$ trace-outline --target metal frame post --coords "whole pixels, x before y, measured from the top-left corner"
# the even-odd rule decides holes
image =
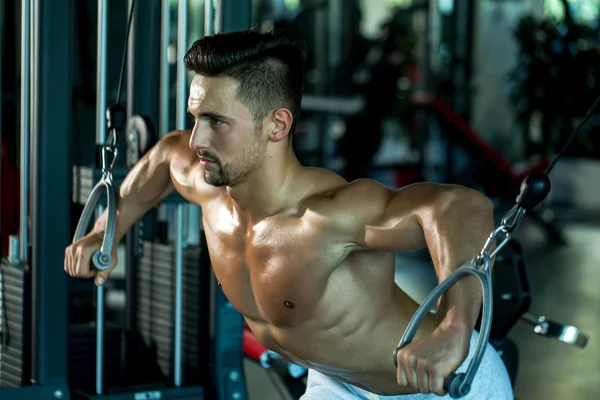
[[[106,111],[107,105],[106,92],[107,70],[107,44],[108,10],[108,0],[98,0],[98,18],[97,41],[97,79],[96,120],[96,142],[97,146],[104,144],[106,137]]]
[[[168,55],[168,50],[170,42],[171,23],[170,22],[170,0],[162,0],[161,5],[161,44],[160,67],[160,102],[159,123],[160,127],[159,132],[159,137],[162,137],[169,132],[170,113],[170,109],[169,105],[170,101],[170,69]]]
[[[135,84],[135,69],[136,49],[135,45],[136,41],[136,32],[139,25],[138,23],[139,7],[134,10],[134,14],[132,17],[131,30],[128,39],[128,46],[126,74],[126,85],[127,89],[126,106],[126,114],[128,120],[134,114],[135,92],[136,85]],[[127,0],[127,9],[130,11],[133,0]]]
[[[187,206],[182,203],[176,205],[175,222],[175,261],[176,265],[175,274],[175,310],[174,333],[174,385],[180,388],[182,379],[182,349],[181,345],[182,331],[182,292],[183,258],[184,240],[183,236],[184,228],[184,211]],[[176,127],[179,130],[186,130],[185,121],[187,110],[187,72],[183,63],[183,59],[187,49],[188,11],[188,0],[179,0],[178,14],[177,75]]]
[[[472,65],[473,43],[473,28],[474,30],[473,17],[475,14],[475,1],[471,0],[463,0],[465,1],[456,2],[454,19],[455,33],[453,48],[456,59],[459,61],[454,69],[454,87],[458,89],[455,96],[455,107],[466,121],[470,121],[471,110],[472,106],[471,101],[471,87]]]
[[[183,240],[184,222],[184,205],[179,203],[176,207],[175,224],[175,305],[174,350],[174,385],[179,388],[182,383],[182,306],[183,264],[183,256],[184,244]]]
[[[328,22],[327,17],[328,9],[322,8],[315,10],[312,19],[314,22],[313,34],[314,42],[314,53],[323,55],[328,54]],[[314,63],[314,68],[317,74],[316,85],[313,86],[314,92],[317,96],[325,96],[330,95],[330,87],[327,83],[328,73],[328,60],[326,56],[316,57]],[[319,113],[316,118],[318,122],[318,132],[317,130],[319,144],[317,152],[317,166],[326,167],[326,151],[328,135],[324,128],[327,122],[327,116],[323,113]]]
[[[338,78],[340,66],[342,59],[342,44],[344,39],[342,35],[343,23],[342,17],[344,8],[348,6],[348,4],[344,5],[341,0],[329,0],[327,12],[328,22],[327,26],[328,30],[326,38],[328,47],[327,56],[329,79],[329,89],[331,94],[335,94]]]
[[[68,398],[67,377],[68,301],[68,280],[63,271],[64,250],[70,241],[70,202],[71,180],[70,157],[71,97],[71,20],[67,11],[71,9],[71,0],[34,0],[34,68],[36,75],[32,81],[34,88],[32,134],[32,169],[33,173],[32,198],[32,213],[35,217],[32,221],[32,291],[34,295],[32,324],[34,365],[33,373],[34,383],[50,389],[56,398]]]
[[[212,36],[215,32],[215,12],[212,1],[205,1],[205,20],[204,24],[205,36]]]
[[[184,130],[186,126],[185,122],[187,110],[187,99],[188,95],[187,82],[187,72],[185,67],[183,64],[183,59],[187,51],[188,10],[188,0],[179,0],[178,17],[177,68],[177,89],[176,112],[176,128],[180,130]]]
[[[159,120],[158,137],[162,139],[170,130],[170,87],[171,89],[170,80],[169,47],[170,43],[171,25],[171,13],[170,0],[161,0],[161,27],[160,50],[160,97]],[[168,210],[166,206],[162,205],[158,208],[157,221],[163,223],[168,220]]]
[[[30,170],[29,165],[30,157],[30,103],[31,61],[31,0],[23,0],[21,8],[21,100],[20,127],[20,136],[21,140],[20,147],[20,221],[19,258],[22,263],[27,263],[29,260],[29,226],[28,222],[29,216],[29,190]]]
[[[98,150],[105,143],[107,130],[106,121],[107,97],[106,91],[107,71],[107,39],[108,17],[108,0],[98,0],[98,26],[97,49],[97,92],[96,115],[96,143]],[[100,395],[103,393],[103,363],[104,350],[103,346],[104,342],[104,286],[96,286],[96,393]],[[99,205],[97,211],[97,218],[99,218],[103,211],[103,207]],[[100,152],[96,152],[98,158]]]
[[[161,26],[160,49],[160,97],[159,120],[158,137],[162,139],[170,130],[170,87],[171,89],[170,79],[169,46],[171,41],[170,37],[171,31],[171,13],[170,0],[161,0]],[[162,205],[158,208],[157,221],[163,223],[168,220],[168,210],[166,206]]]
[[[0,63],[0,209],[1,211],[2,197],[2,148],[1,150],[2,142],[2,132],[3,130],[2,125],[3,103],[2,98],[3,90],[3,86],[2,63]],[[3,47],[5,35],[4,34],[5,29],[4,6],[4,1],[0,0],[0,8],[3,12],[0,15],[0,59],[4,60]],[[2,217],[0,211],[0,258],[2,255],[2,247],[3,235],[7,234],[6,232],[2,232]]]
[[[230,32],[248,29],[252,23],[252,1],[229,1],[219,0],[217,3],[217,18],[218,32]]]
[[[135,7],[131,30],[129,38],[127,60],[127,96],[126,109],[128,118],[134,115],[142,115],[147,116],[155,123],[159,121],[160,109],[159,99],[161,88],[155,84],[161,77],[160,59],[161,55],[161,37],[160,33],[161,15],[161,5],[156,1],[151,1],[141,7]],[[131,9],[132,0],[128,0],[128,10]]]

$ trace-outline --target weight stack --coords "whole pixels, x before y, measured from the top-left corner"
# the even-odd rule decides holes
[[[96,380],[96,330],[95,323],[88,323],[84,324],[70,324],[69,331],[68,355],[69,359],[68,368],[69,387],[83,390],[94,389]],[[104,328],[104,334],[103,349],[104,359],[103,378],[105,386],[115,386],[120,384],[123,376],[123,369],[121,358],[122,331],[120,326],[111,322],[105,321]]]
[[[102,176],[101,170],[97,168],[92,168],[84,166],[74,166],[72,170],[72,180],[73,186],[72,197],[72,201],[77,204],[85,205],[94,187],[100,180]],[[126,176],[129,171],[128,169],[120,168],[113,169],[113,184],[117,189]],[[104,196],[102,196],[99,204],[105,205],[106,200]]]
[[[19,387],[30,384],[31,374],[31,274],[26,266],[17,266],[1,263],[0,268],[1,277],[0,290],[1,324],[2,328],[0,342],[0,387]]]
[[[137,287],[136,318],[138,346],[136,350],[138,363],[136,370],[147,372],[140,378],[169,381],[173,379],[174,363],[175,271],[175,246],[149,242],[143,242],[143,253],[137,264]],[[206,253],[198,245],[183,250],[182,327],[182,367],[184,383],[190,385],[203,385],[208,376],[208,309],[209,299],[207,274],[209,266],[206,260]]]

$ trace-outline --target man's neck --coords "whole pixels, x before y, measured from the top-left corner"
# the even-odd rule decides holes
[[[264,164],[262,165],[242,182],[232,187],[227,187],[227,192],[235,204],[237,211],[246,216],[249,221],[258,221],[273,215],[290,206],[290,202],[299,188],[295,186],[298,182],[295,178],[303,168],[291,150],[287,154],[267,156]]]

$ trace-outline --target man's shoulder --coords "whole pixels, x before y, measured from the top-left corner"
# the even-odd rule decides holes
[[[317,182],[317,189],[311,198],[314,203],[321,206],[328,206],[338,210],[342,207],[349,206],[355,207],[365,202],[372,202],[386,196],[391,191],[386,186],[379,182],[371,179],[361,179],[348,182],[338,175],[330,171],[319,173],[320,176],[315,176],[315,182]]]
[[[384,207],[391,192],[387,187],[379,182],[369,179],[362,179],[349,182],[330,171],[324,170],[315,172],[314,181],[317,187],[313,193],[305,199],[303,208],[315,215],[322,221],[328,225],[339,228],[348,227],[370,218],[370,215]]]
[[[185,198],[189,201],[202,206],[207,199],[213,198],[221,193],[219,189],[213,186],[208,184],[204,181],[203,174],[199,172],[200,164],[196,152],[190,148],[189,143],[191,132],[184,130],[170,131],[161,141],[164,156],[169,162],[172,181],[177,191]]]
[[[165,149],[179,151],[184,151],[188,153],[193,153],[189,146],[189,141],[191,136],[191,132],[184,130],[176,130],[168,133],[159,141]]]

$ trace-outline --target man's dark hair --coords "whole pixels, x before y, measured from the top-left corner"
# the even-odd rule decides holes
[[[187,69],[203,76],[212,77],[229,77],[238,82],[237,99],[251,111],[255,123],[259,123],[272,111],[281,107],[289,108],[293,116],[293,122],[290,132],[291,136],[299,119],[304,82],[304,65],[306,58],[306,47],[304,43],[288,35],[277,32],[262,33],[252,30],[247,30],[218,34],[202,38],[194,43],[185,56],[184,64]]]

